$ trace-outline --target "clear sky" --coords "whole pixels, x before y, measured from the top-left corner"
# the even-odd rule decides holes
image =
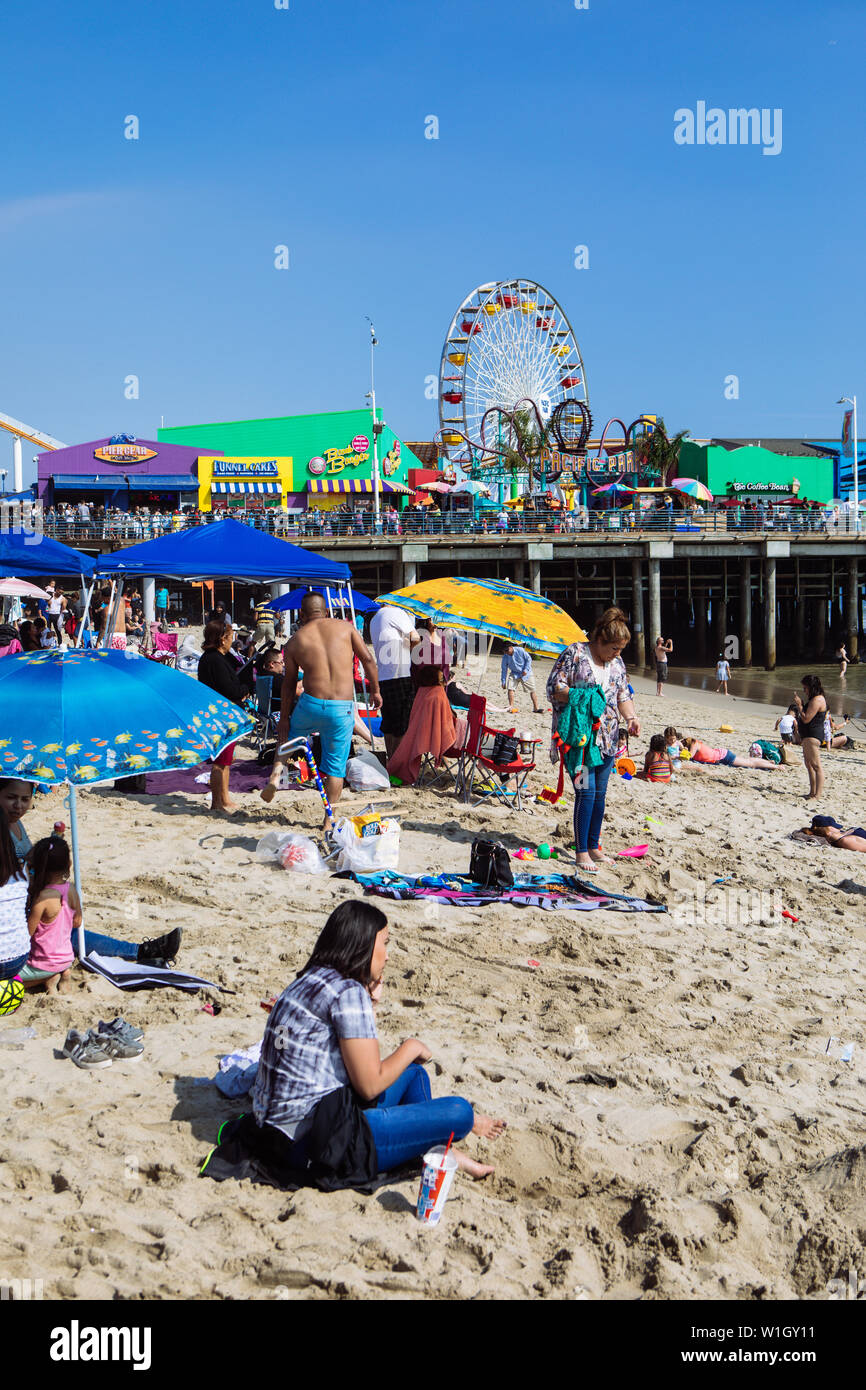
[[[538,280],[561,301],[581,344],[595,419],[653,411],[695,435],[838,436],[840,395],[866,391],[864,372],[864,0],[592,0],[580,11],[572,0],[299,0],[277,10],[272,0],[45,0],[37,6],[4,6],[2,18],[0,245],[3,291],[0,409],[71,444],[123,430],[153,438],[158,426],[362,406],[369,381],[368,314],[378,333],[376,393],[389,424],[404,438],[430,438],[439,422],[425,387],[455,308],[478,283],[517,275]],[[705,107],[782,109],[782,151],[765,156],[760,145],[676,144],[675,111]],[[289,270],[274,269],[275,246],[289,247]],[[574,268],[576,245],[588,246],[589,268]],[[139,377],[139,399],[124,399],[124,381]],[[129,115],[140,121],[138,140],[124,138]],[[438,117],[438,140],[424,138],[428,116]],[[739,398],[725,399],[725,381],[738,377]],[[0,439],[0,466],[11,466],[11,447]]]

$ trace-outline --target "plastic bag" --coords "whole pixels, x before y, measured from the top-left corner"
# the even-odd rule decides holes
[[[256,856],[261,862],[279,862],[284,869],[317,875],[328,873],[318,848],[313,840],[308,837],[292,832],[270,831],[257,843]]]
[[[382,834],[360,837],[350,819],[342,818],[336,824],[332,837],[339,850],[336,866],[337,871],[348,870],[362,873],[384,868],[398,868],[400,828],[398,821],[387,819],[382,821]]]
[[[365,750],[348,761],[346,769],[346,778],[352,791],[389,789],[390,785],[389,777],[378,760],[372,752]]]

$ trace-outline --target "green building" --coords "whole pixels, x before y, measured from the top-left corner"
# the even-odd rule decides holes
[[[341,505],[349,494],[373,494],[373,424],[370,409],[160,428],[158,438],[161,442],[190,445],[200,450],[198,461],[199,507],[206,511],[214,507],[281,505],[296,510],[311,506],[325,510]],[[382,420],[377,409],[379,472],[384,505],[411,492],[409,473],[426,466]]]
[[[749,498],[780,501],[791,496],[827,503],[834,495],[835,472],[833,459],[809,450],[795,455],[776,452],[760,444],[739,445],[734,441],[701,440],[684,442],[680,450],[678,468],[679,476],[694,478],[704,483],[716,498],[736,497],[744,501]]]

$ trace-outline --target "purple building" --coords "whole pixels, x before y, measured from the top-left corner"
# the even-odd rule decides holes
[[[112,443],[110,437],[38,455],[38,496],[47,507],[60,502],[87,502],[129,510],[142,505],[173,509],[186,504],[197,505],[199,489],[196,464],[201,448],[137,439],[132,442]]]

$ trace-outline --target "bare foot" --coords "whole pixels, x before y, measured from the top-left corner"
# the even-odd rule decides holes
[[[460,1152],[452,1148],[451,1153],[455,1159],[459,1168],[475,1179],[482,1179],[490,1175],[495,1171],[493,1166],[479,1163]]]
[[[610,857],[603,853],[599,848],[589,850],[589,856],[594,863],[602,863],[611,864],[615,861]]]
[[[495,1139],[501,1136],[507,1126],[505,1121],[497,1119],[481,1114],[476,1114],[473,1126],[472,1132],[484,1138]]]
[[[263,801],[269,804],[273,799],[277,790],[276,784],[270,783],[260,790],[260,796]]]

